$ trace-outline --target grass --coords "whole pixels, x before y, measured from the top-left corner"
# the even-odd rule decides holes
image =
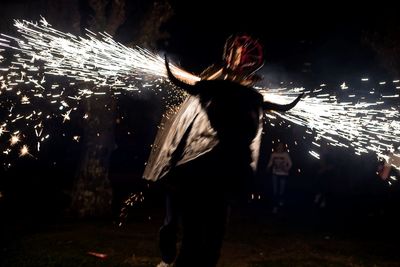
[[[290,267],[294,266],[303,267],[362,267],[387,267],[400,266],[400,258],[395,236],[368,235],[368,231],[356,233],[349,231],[339,233],[316,230],[309,224],[305,226],[302,221],[288,217],[284,218],[275,218],[270,215],[257,216],[239,210],[231,216],[228,227],[220,261],[218,267]],[[8,238],[2,247],[0,265],[5,267],[12,266],[24,267],[29,266],[58,266],[62,267],[95,266],[130,266],[142,267],[155,266],[160,259],[157,247],[158,229],[162,220],[161,211],[151,214],[153,219],[147,221],[147,216],[140,217],[121,228],[107,222],[94,221],[45,224],[33,226],[28,230],[23,226],[14,226],[12,233],[8,233]],[[107,259],[102,259],[89,255],[90,251],[107,254]]]

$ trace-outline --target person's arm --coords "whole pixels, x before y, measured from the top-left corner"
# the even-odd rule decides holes
[[[270,169],[272,167],[274,155],[273,152],[270,157],[269,161],[267,165],[267,169]]]
[[[287,157],[287,170],[289,171],[291,169],[292,165],[291,157],[290,157],[289,153],[286,153]]]

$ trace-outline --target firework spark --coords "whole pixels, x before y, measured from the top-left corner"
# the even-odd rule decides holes
[[[312,136],[313,140],[312,144],[319,148],[321,143],[353,150],[356,155],[358,155],[374,152],[378,157],[386,157],[388,151],[393,150],[396,145],[400,144],[400,124],[397,106],[386,103],[382,99],[389,98],[398,98],[398,95],[380,95],[372,101],[365,101],[366,97],[362,95],[352,94],[348,94],[341,99],[333,94],[329,94],[320,91],[314,95],[310,92],[295,108],[285,113],[273,112],[273,115],[268,116],[268,120],[272,123],[276,124],[276,119],[281,118],[288,122],[305,127],[309,130],[305,131]],[[288,102],[294,98],[290,95],[298,94],[299,91],[304,91],[304,88],[295,88],[290,90],[285,89],[261,90],[265,98],[271,101],[282,103]],[[309,154],[318,159],[320,154],[310,149]]]
[[[139,203],[142,203],[144,200],[144,194],[143,192],[140,192],[136,193],[132,193],[126,198],[120,211],[118,226],[120,227],[126,222],[129,211],[130,208]]]
[[[25,156],[30,155],[28,146],[27,145],[23,145],[21,149],[20,150],[19,156],[21,157]]]
[[[1,136],[6,132],[8,132],[4,126],[0,126],[0,136]]]
[[[10,145],[12,146],[18,144],[16,143],[20,142],[20,137],[17,133],[16,135],[12,135],[9,141],[10,141]]]
[[[59,31],[53,28],[43,17],[39,23],[15,20],[14,25],[20,34],[19,38],[2,34],[4,39],[0,39],[0,46],[14,50],[20,54],[12,64],[19,69],[38,70],[35,61],[43,62],[44,74],[49,75],[68,77],[75,80],[93,83],[96,87],[108,86],[114,89],[140,90],[133,85],[133,80],[137,79],[141,80],[145,74],[155,77],[166,77],[165,65],[162,57],[140,47],[131,48],[115,41],[106,33],[94,33],[88,30],[85,37],[81,37]],[[190,82],[199,78],[172,65],[173,71],[181,78]],[[25,79],[26,73],[21,71],[17,74],[21,81]],[[39,81],[32,80],[38,87],[44,89],[40,84],[44,83],[45,79]],[[140,87],[152,86],[144,81]],[[14,41],[18,45],[11,45]]]
[[[10,65],[0,68],[0,94],[16,98],[2,102],[1,107],[10,113],[5,121],[0,121],[0,136],[6,132],[6,128],[12,132],[20,131],[15,125],[23,121],[27,127],[34,127],[39,146],[49,135],[44,134],[43,121],[56,117],[61,117],[63,122],[69,121],[80,100],[93,96],[107,96],[119,94],[121,90],[140,92],[152,89],[161,90],[160,82],[166,77],[164,58],[140,47],[129,48],[115,41],[106,33],[94,33],[90,31],[83,37],[77,36],[54,29],[43,17],[39,23],[16,20],[14,24],[19,34],[15,37],[2,34],[0,38],[0,52],[6,50],[15,52]],[[382,95],[378,90],[370,89],[366,94],[360,95],[352,89],[350,83],[341,82],[338,92],[349,93],[344,97],[340,97],[327,91],[327,84],[322,83],[319,89],[311,92],[303,88],[285,88],[271,89],[259,88],[265,99],[279,103],[291,102],[294,94],[305,91],[308,95],[293,109],[285,114],[274,112],[266,115],[271,126],[283,124],[278,120],[283,119],[285,123],[299,125],[306,128],[306,134],[313,138],[309,154],[316,158],[320,157],[319,149],[322,143],[351,149],[356,155],[374,153],[378,156],[383,156],[400,141],[400,124],[397,105],[393,105],[390,101],[398,99],[400,94],[395,93]],[[170,66],[175,75],[189,83],[195,83],[200,78],[174,66]],[[42,111],[34,104],[38,101],[43,101],[56,108],[59,113]],[[394,85],[394,90],[400,89],[399,80],[379,81],[378,86]],[[370,84],[372,79],[363,77],[358,80],[365,85]],[[21,113],[22,106],[32,108],[29,112]],[[20,140],[11,136],[10,144],[16,144]],[[65,80],[62,84],[59,80],[60,76]],[[4,153],[8,153],[10,148],[5,148]],[[3,55],[0,62],[5,62]],[[86,113],[83,119],[88,119]],[[73,137],[76,142],[80,139]],[[29,135],[24,133],[24,137]]]
[[[7,62],[12,62],[7,66],[0,65],[0,93],[1,97],[0,108],[9,115],[5,118],[0,118],[0,137],[9,131],[23,133],[25,137],[35,136],[37,140],[36,150],[39,151],[41,142],[46,140],[48,136],[42,137],[47,121],[60,118],[63,123],[70,121],[81,100],[94,96],[105,96],[110,97],[121,94],[121,90],[137,92],[152,90],[161,90],[160,84],[166,76],[164,59],[158,55],[139,47],[129,48],[115,41],[106,33],[95,33],[88,31],[85,37],[81,37],[59,31],[53,28],[43,17],[38,23],[32,22],[15,20],[14,24],[18,33],[18,37],[1,34],[0,39],[0,53],[6,51],[13,55]],[[173,66],[173,72],[183,80],[192,83],[200,78]],[[19,142],[19,137],[10,135],[10,146],[14,145]],[[10,147],[1,147],[4,154],[9,154]],[[0,63],[6,62],[6,58],[3,54],[0,58]],[[83,118],[87,119],[89,115],[85,114]]]

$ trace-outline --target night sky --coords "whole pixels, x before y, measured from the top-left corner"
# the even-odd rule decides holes
[[[180,55],[182,65],[187,67],[194,71],[198,71],[217,60],[221,58],[224,41],[229,35],[242,32],[250,34],[260,39],[264,46],[267,73],[270,69],[278,70],[289,75],[294,74],[301,80],[302,75],[313,80],[317,83],[327,79],[336,80],[347,79],[355,75],[380,75],[385,72],[381,67],[370,47],[363,41],[368,33],[385,31],[388,24],[398,22],[393,7],[380,4],[366,4],[357,6],[338,2],[308,3],[292,3],[288,1],[266,1],[262,3],[258,1],[245,1],[237,4],[227,1],[214,1],[206,0],[201,2],[183,1],[172,1],[176,11],[175,16],[166,27],[171,34],[171,39],[168,47],[169,51]]]
[[[393,6],[378,2],[357,5],[339,1],[324,1],[319,3],[282,1],[261,1],[249,0],[240,2],[207,0],[199,1],[186,1],[170,0],[175,15],[160,29],[169,33],[171,37],[160,42],[159,51],[175,55],[182,66],[195,73],[200,72],[209,65],[220,60],[226,38],[235,33],[246,33],[260,39],[264,46],[265,58],[265,73],[278,72],[285,77],[312,80],[318,83],[326,80],[339,81],[361,75],[379,76],[385,73],[371,48],[364,40],[367,35],[375,32],[384,33],[390,25],[399,25],[399,19]],[[2,18],[0,28],[3,32],[12,27],[12,18],[22,18],[38,20],[40,15],[46,15],[46,1],[38,0],[3,0],[0,14]],[[127,20],[117,33],[116,38],[122,42],[131,42],[137,21],[151,6],[152,1],[127,1]]]

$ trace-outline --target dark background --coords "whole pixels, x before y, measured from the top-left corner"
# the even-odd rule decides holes
[[[398,27],[399,19],[393,6],[384,2],[359,4],[337,1],[325,1],[321,3],[281,1],[246,1],[235,3],[228,1],[178,1],[170,0],[175,15],[162,26],[162,30],[167,31],[171,36],[159,42],[159,50],[178,55],[181,64],[194,72],[198,72],[214,62],[220,60],[225,39],[234,33],[246,33],[260,39],[264,46],[266,66],[276,66],[289,73],[312,72],[313,78],[321,80],[327,79],[338,80],[356,75],[382,74],[382,70],[375,52],[367,40],[372,33],[384,34]],[[2,32],[10,30],[13,18],[20,18],[38,20],[39,15],[46,15],[46,4],[40,0],[27,1],[23,0],[4,0],[2,4],[2,13],[1,28]],[[136,30],[135,26],[141,15],[151,7],[152,1],[127,1],[127,19],[116,33],[116,39],[124,43],[133,41]],[[81,5],[83,13],[91,14]]]
[[[318,174],[324,163],[313,158],[308,154],[311,139],[303,140],[305,128],[270,127],[265,125],[257,176],[246,187],[248,199],[244,199],[232,213],[230,229],[229,241],[238,244],[254,254],[261,255],[257,249],[262,244],[268,244],[265,255],[272,251],[286,259],[289,263],[275,266],[351,266],[373,266],[366,263],[395,262],[384,266],[398,266],[398,250],[400,194],[399,182],[394,182],[391,186],[376,175],[378,163],[374,155],[358,157],[348,150],[328,147],[321,149],[321,157],[334,167],[326,176]],[[327,83],[331,93],[335,94],[342,82],[358,87],[361,77],[369,77],[373,87],[379,81],[400,78],[400,17],[394,4],[388,4],[381,1],[361,4],[337,1],[210,1],[183,1],[169,0],[175,15],[161,25],[161,31],[168,34],[159,39],[152,49],[161,54],[167,53],[179,64],[190,72],[199,73],[208,66],[221,60],[225,40],[232,34],[245,33],[259,39],[264,48],[265,64],[260,73],[263,77],[262,85],[275,87],[282,82],[289,82],[312,89],[323,83]],[[112,266],[134,259],[133,248],[140,245],[134,252],[138,257],[156,249],[156,233],[163,216],[163,196],[159,187],[150,193],[142,206],[132,208],[128,221],[132,227],[116,233],[110,226],[110,217],[106,218],[106,223],[99,225],[100,219],[82,223],[69,213],[72,186],[85,148],[84,123],[79,119],[84,111],[79,110],[69,123],[62,124],[60,118],[47,121],[46,126],[53,137],[43,145],[37,158],[0,156],[0,162],[4,167],[11,161],[12,167],[0,169],[0,259],[11,266],[75,266],[100,264],[87,259],[86,250],[105,251],[111,255],[122,253]],[[113,190],[113,212],[111,220],[117,222],[122,203],[129,194],[144,189],[141,176],[165,106],[166,93],[149,93],[139,95],[124,94],[117,100],[115,132],[115,149],[111,156],[108,176]],[[51,0],[1,0],[0,5],[0,32],[14,35],[12,19],[39,20],[42,14],[55,27],[63,31],[71,31],[69,8],[71,1],[60,0],[59,11],[50,8]],[[266,169],[273,142],[279,139],[287,144],[294,164],[288,184],[285,208],[277,215],[272,214],[270,173]],[[138,0],[126,3],[126,20],[115,33],[115,39],[131,46],[141,34],[139,27],[144,16],[151,8],[154,1]],[[296,244],[303,244],[295,249],[299,255],[310,253],[309,240],[317,240],[312,258],[316,265],[310,265],[300,257],[298,261],[291,262],[293,254],[284,249]],[[77,2],[83,27],[92,13],[85,0]],[[314,202],[316,194],[322,190],[326,198],[326,207]],[[366,91],[372,89],[369,84],[357,88]],[[71,141],[74,135],[82,136],[80,142]],[[332,264],[323,265],[329,261],[329,255],[340,255],[331,257]],[[240,238],[256,242],[240,243]],[[226,254],[229,258],[235,256],[236,251]],[[343,257],[348,265],[338,263]],[[5,116],[8,112],[0,111],[0,116]],[[155,251],[154,259],[160,259]]]
[[[176,15],[166,26],[171,34],[168,49],[179,55],[183,66],[198,71],[214,61],[220,59],[225,39],[232,34],[238,32],[247,33],[259,38],[264,45],[266,68],[271,65],[280,68],[283,72],[304,74],[304,79],[311,75],[314,79],[322,81],[326,79],[339,80],[356,75],[377,75],[382,74],[382,69],[374,52],[365,40],[370,32],[384,32],[389,29],[388,25],[398,24],[398,17],[395,10],[392,6],[381,3],[353,5],[336,1],[325,1],[321,3],[316,3],[281,1],[245,1],[235,4],[225,1],[184,1],[172,1],[176,8]]]
[[[237,3],[230,1],[176,1],[170,0],[174,15],[160,28],[170,36],[158,40],[156,50],[160,53],[166,52],[174,57],[182,67],[194,73],[198,73],[211,64],[220,61],[226,38],[235,33],[246,33],[258,38],[264,47],[265,65],[260,72],[264,79],[262,84],[271,85],[292,81],[299,85],[311,88],[322,83],[328,83],[336,87],[344,81],[359,81],[361,77],[369,77],[375,82],[385,79],[396,78],[398,58],[397,47],[399,36],[399,18],[394,7],[381,2],[372,4],[368,3],[351,5],[345,2],[331,1],[321,3],[280,1],[245,1]],[[118,116],[126,119],[116,127],[116,142],[119,148],[111,162],[111,168],[125,177],[124,183],[132,177],[140,177],[163,110],[160,94],[148,96],[131,96],[118,100]],[[7,179],[8,183],[36,184],[36,188],[48,192],[45,194],[59,194],[43,188],[42,184],[53,185],[59,192],[70,185],[80,158],[81,144],[67,142],[62,136],[64,132],[81,135],[81,125],[72,123],[59,128],[56,121],[52,127],[55,132],[51,144],[45,145],[38,161],[16,159],[16,173],[8,171],[7,176],[18,176],[18,179]],[[0,17],[0,32],[13,34],[12,19],[36,20],[50,12],[46,1],[6,0],[1,2]],[[152,6],[152,1],[128,1],[126,8],[127,18],[115,34],[115,38],[120,42],[128,44],[133,42],[139,31],[136,26],[142,17]],[[301,135],[302,130],[288,131],[267,128],[260,161],[261,169],[267,160],[271,145],[270,140],[282,138],[291,148],[295,135]],[[350,157],[352,164],[363,164],[363,160],[367,160],[371,170],[375,168],[376,160],[355,158],[347,151],[338,151]],[[305,160],[308,149],[305,143],[293,156],[299,158],[298,165]],[[83,21],[92,14],[83,1],[78,1]],[[63,30],[63,19],[67,22],[68,12],[62,11],[59,20],[50,23]],[[31,173],[35,169],[43,181],[32,175],[20,174],[21,168]],[[353,174],[351,166],[344,167],[354,179],[363,175]],[[304,163],[312,169],[313,159]],[[28,193],[36,195],[26,186]],[[128,192],[130,187],[123,187]]]
[[[182,67],[194,73],[198,73],[211,64],[220,61],[225,40],[233,33],[246,33],[258,38],[264,47],[265,67],[260,71],[267,86],[291,81],[311,89],[323,82],[337,87],[344,81],[359,81],[363,77],[369,77],[372,82],[399,78],[399,21],[398,10],[393,6],[382,2],[354,4],[336,1],[326,1],[319,3],[280,1],[189,1],[169,1],[175,14],[160,28],[170,35],[157,41],[157,52],[170,54]],[[59,127],[59,121],[54,121],[52,143],[45,144],[39,158],[35,160],[30,158],[16,159],[13,168],[1,171],[0,188],[6,197],[0,203],[2,210],[10,220],[45,221],[61,217],[70,200],[68,195],[80,158],[82,145],[63,138],[63,133],[70,135],[82,133],[81,125],[75,122]],[[336,180],[328,181],[333,205],[326,220],[327,224],[340,222],[343,214],[352,218],[354,226],[359,223],[365,226],[363,219],[366,214],[379,215],[382,209],[391,215],[384,219],[390,221],[397,216],[396,210],[399,206],[398,185],[392,189],[374,174],[378,163],[374,157],[355,157],[351,152],[340,149],[331,149],[330,153],[336,169]],[[118,100],[117,116],[126,118],[115,128],[116,142],[119,148],[111,159],[110,173],[118,201],[136,189],[136,181],[140,179],[163,109],[160,95],[150,94],[145,96],[128,96]],[[289,186],[291,212],[301,217],[303,211],[313,204],[313,180],[320,163],[308,155],[309,143],[302,142],[295,148],[292,141],[301,139],[304,129],[270,129],[266,125],[260,160],[260,170],[255,181],[251,181],[250,190],[262,194],[265,179],[269,179],[265,168],[271,149],[271,141],[279,138],[289,145],[294,163],[292,174],[294,178]],[[38,20],[41,15],[46,16],[48,8],[45,0],[3,0],[0,4],[0,32],[13,34],[12,19]],[[132,43],[138,34],[137,24],[142,14],[148,11],[153,2],[144,0],[127,2],[127,19],[114,35],[117,40],[126,44]],[[79,8],[83,16],[90,16],[90,12],[82,3]],[[62,25],[62,15],[57,22],[49,21],[52,25]],[[60,30],[69,31],[60,26]]]

